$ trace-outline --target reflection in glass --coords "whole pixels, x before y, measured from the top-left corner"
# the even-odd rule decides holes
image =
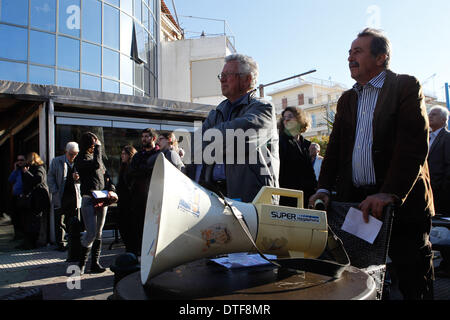
[[[134,95],[133,94],[133,87],[126,85],[121,83],[120,86],[120,94]]]
[[[140,22],[141,22],[141,8],[142,4],[141,0],[134,0],[134,14],[133,14],[136,19]],[[145,9],[145,6],[144,7]]]
[[[125,54],[130,55],[131,53],[131,47],[133,27],[133,19],[129,16],[123,13],[121,13],[120,17],[121,19],[120,24],[121,22],[120,35],[120,51]]]
[[[144,5],[142,5],[143,10],[142,11],[142,24],[145,28],[149,29],[148,28],[149,12],[146,6]]]
[[[21,28],[0,24],[0,44],[2,44],[0,47],[0,57],[5,58],[17,60],[27,60],[27,29]]]
[[[156,11],[155,8],[155,0],[148,0],[148,6],[150,10],[150,11],[154,13]]]
[[[120,55],[120,80],[127,83],[132,84],[133,84],[133,61],[128,56]]]
[[[28,25],[28,0],[0,0],[0,21],[5,22],[21,25]]]
[[[49,68],[45,67],[30,65],[29,70],[29,81],[30,83],[34,83],[46,85],[51,85],[55,84],[55,73],[53,68]]]
[[[82,43],[82,71],[100,75],[101,73],[101,47],[89,43],[83,42]]]
[[[30,0],[30,14],[31,12],[30,21],[31,27],[33,27],[49,31],[56,32],[56,0]]]
[[[139,64],[138,64],[134,62],[135,67],[134,70],[134,85],[140,89],[143,89],[143,65]]]
[[[82,23],[82,38],[96,43],[101,44],[101,3],[96,0],[83,0]]]
[[[101,91],[115,93],[119,93],[119,82],[107,79],[103,79],[103,90]]]
[[[79,88],[79,73],[62,70],[57,70],[57,83],[59,86],[75,88]]]
[[[5,61],[0,61],[0,80],[7,80],[21,82],[26,82],[27,80],[27,65],[22,63],[17,63]]]
[[[103,40],[103,44],[115,49],[119,49],[119,13],[118,9],[117,9],[105,4],[104,7],[104,18],[103,31],[104,29],[103,35],[104,39]]]
[[[132,9],[132,5],[133,1],[131,0],[120,0],[120,7],[122,10],[130,15],[134,14],[133,13]]]
[[[105,48],[103,48],[103,75],[119,79],[119,53]]]
[[[101,78],[99,77],[83,74],[81,76],[81,89],[100,91],[101,91]]]
[[[41,64],[50,65],[55,65],[55,36],[51,34],[30,30],[30,62]]]
[[[79,71],[80,52],[79,51],[79,41],[70,38],[59,36],[58,39],[58,68],[65,68]]]
[[[74,36],[80,38],[80,0],[59,0],[59,32]]]
[[[119,1],[121,0],[103,0],[106,2],[116,6],[119,7]]]

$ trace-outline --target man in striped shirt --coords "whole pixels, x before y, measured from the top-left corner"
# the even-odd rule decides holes
[[[335,191],[336,195],[332,200],[347,202],[358,202],[365,221],[368,222],[369,214],[382,220],[383,210],[387,205],[392,204],[396,206],[391,235],[389,254],[396,274],[399,280],[399,288],[405,299],[426,299],[432,297],[432,285],[433,275],[431,246],[429,236],[434,209],[427,160],[429,127],[424,100],[420,84],[414,77],[396,74],[389,70],[390,50],[389,40],[379,31],[367,28],[361,32],[353,42],[349,51],[349,66],[352,78],[357,82],[352,88],[344,93],[339,100],[335,120],[319,178],[319,189],[310,199],[309,205],[313,206],[319,198],[327,206],[330,200],[331,191]]]

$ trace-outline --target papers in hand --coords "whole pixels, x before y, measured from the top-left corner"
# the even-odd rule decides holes
[[[379,220],[369,215],[369,221],[367,224],[363,219],[363,215],[362,211],[354,208],[350,208],[347,214],[344,222],[341,229],[354,235],[372,244],[376,238],[380,230],[383,223]]]
[[[100,199],[107,198],[108,196],[108,192],[107,190],[103,190],[99,191],[95,190],[97,191],[93,191],[92,194],[95,199]]]

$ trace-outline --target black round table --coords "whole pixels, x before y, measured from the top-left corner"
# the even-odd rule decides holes
[[[144,287],[141,283],[139,271],[131,274],[119,281],[114,290],[114,298],[126,300],[178,300],[182,299],[219,300],[353,300],[372,300],[376,298],[376,285],[372,277],[365,272],[354,267],[350,267],[343,273],[341,278],[337,279],[309,272],[298,273],[290,272],[283,272],[276,267],[268,266],[234,269],[227,269],[212,262],[207,259],[202,259],[179,266],[154,277],[149,284]]]

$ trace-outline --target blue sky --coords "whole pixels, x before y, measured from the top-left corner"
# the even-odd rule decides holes
[[[393,51],[391,59],[391,68],[394,72],[412,74],[424,83],[424,90],[437,96],[440,101],[445,101],[444,88],[445,82],[450,82],[450,0],[374,0],[368,1],[362,0],[221,0],[173,0],[181,26],[187,31],[204,32],[208,34],[223,33],[223,23],[182,17],[191,16],[225,20],[235,38],[236,51],[254,57],[259,64],[260,70],[259,84],[265,84],[315,69],[312,77],[326,80],[330,79],[345,84],[348,88],[354,83],[349,74],[347,61],[348,51],[358,32],[369,25],[381,28],[391,41]],[[172,0],[164,0],[173,14]],[[195,33],[187,33],[187,37],[193,37]],[[266,93],[272,91],[268,86]]]

